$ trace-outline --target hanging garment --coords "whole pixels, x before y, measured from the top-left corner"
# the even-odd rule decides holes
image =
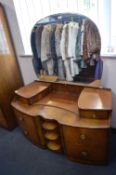
[[[75,74],[79,74],[79,68],[77,63],[75,62],[76,58],[76,50],[75,52],[76,48],[76,42],[79,28],[79,24],[75,22],[70,22],[68,25],[68,45],[67,52],[67,56],[70,60],[70,64],[71,74],[72,78]]]
[[[51,41],[50,38],[51,40],[52,29],[52,25],[45,25],[42,32],[41,41],[41,60],[42,62],[47,60],[51,58],[51,51],[50,46],[51,42],[50,44]]]
[[[53,64],[53,60],[51,52],[51,38],[53,30],[53,26],[51,25],[45,25],[42,32],[41,41],[41,57],[42,65],[44,69],[48,69],[46,70],[45,71],[50,75],[54,75]]]
[[[35,35],[36,31],[37,28],[34,28],[31,33],[31,46],[33,54],[32,62],[35,69],[35,71],[38,77],[38,74],[39,76],[41,69],[42,71],[42,66],[41,59],[42,58],[38,57],[36,45],[35,39],[36,37],[36,33]]]
[[[58,59],[56,53],[55,40],[55,35],[56,25],[52,25],[52,32],[50,40],[50,45],[51,53],[51,57],[53,60],[53,69],[54,75],[58,75]]]
[[[59,79],[64,80],[65,80],[65,69],[64,71],[65,67],[64,69],[64,63],[62,59],[61,54],[60,45],[62,32],[63,26],[63,24],[58,24],[56,25],[55,36],[55,46],[57,59],[58,73],[58,75]]]
[[[41,38],[43,27],[42,25],[38,25],[35,33],[35,40],[37,52],[39,58],[41,58]]]
[[[65,72],[64,61],[63,63],[62,57],[59,57],[58,60],[58,75],[59,79],[64,80],[66,79]]]
[[[64,62],[65,72],[66,76],[66,80],[68,81],[72,81],[73,79],[71,75],[70,66],[70,61],[67,56],[68,41],[68,36],[67,38],[68,34],[68,24],[65,24],[63,27],[61,39],[60,46],[61,51],[62,59]]]
[[[56,53],[57,57],[61,57],[60,43],[61,39],[62,32],[63,26],[63,24],[58,24],[56,25],[55,36],[55,43]]]
[[[83,19],[79,25],[78,33],[76,43],[76,47],[75,51],[76,57],[76,61],[75,61],[78,65],[79,69],[79,73],[82,69],[83,68],[87,68],[86,62],[84,62],[83,58],[82,60],[83,50],[83,45],[84,31],[84,27],[85,19]]]
[[[93,53],[100,52],[101,48],[101,40],[100,35],[96,26],[91,20],[86,19],[84,29],[85,27],[84,31],[84,35],[83,48],[83,59],[85,60],[89,58],[90,58]]]

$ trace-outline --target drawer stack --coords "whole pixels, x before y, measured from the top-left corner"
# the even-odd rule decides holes
[[[46,139],[46,144],[47,148],[53,151],[58,152],[62,152],[62,145],[60,139],[60,137],[59,126],[57,122],[53,120],[43,120],[42,125],[44,135],[45,141]]]
[[[93,129],[93,130],[86,128],[76,128],[65,126],[63,126],[63,135],[64,139],[65,151],[68,157],[73,160],[85,163],[102,164],[103,162],[103,164],[107,162],[107,154],[108,148],[107,150],[108,142],[108,129]]]

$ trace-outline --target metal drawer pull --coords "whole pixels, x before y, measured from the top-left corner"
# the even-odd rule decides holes
[[[92,114],[94,115],[91,117],[96,118],[97,117],[96,114]]]
[[[19,117],[20,122],[21,121],[24,121],[24,118],[23,117]]]
[[[82,134],[80,136],[81,141],[82,140],[86,140],[87,139],[86,135]]]
[[[83,157],[87,157],[88,155],[88,153],[84,151],[82,151],[81,154]]]
[[[24,130],[24,134],[27,135],[28,135],[28,131],[26,130]]]

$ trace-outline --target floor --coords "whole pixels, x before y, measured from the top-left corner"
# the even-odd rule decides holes
[[[4,129],[0,128],[0,175],[115,175],[116,173],[116,133],[114,134],[110,134],[110,146],[109,163],[108,165],[104,165],[100,166],[96,165],[89,165],[73,162],[67,159],[65,155],[59,154],[54,153],[48,150],[42,150],[35,146],[29,141],[24,137],[20,129],[18,127],[12,131],[8,131]]]

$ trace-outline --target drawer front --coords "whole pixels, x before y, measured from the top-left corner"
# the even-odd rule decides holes
[[[107,145],[102,146],[100,145],[89,145],[75,144],[72,150],[73,151],[69,153],[66,155],[70,158],[68,159],[73,159],[73,160],[82,162],[95,163],[105,163],[107,162],[108,152]]]
[[[97,162],[105,162],[107,155],[108,139],[108,135],[109,131],[106,129],[91,129],[77,128],[66,126],[62,126],[62,131],[64,142],[64,148],[66,153],[68,157],[74,160],[81,161],[89,162],[93,161]]]
[[[104,145],[104,144],[106,145],[107,144],[109,131],[108,129],[95,129],[79,128],[67,126],[63,126],[62,128],[64,140],[65,144],[69,143],[68,144],[71,142],[71,144],[75,143],[80,144],[94,144],[98,145],[96,144]]]
[[[18,122],[23,131],[23,132],[27,138],[29,138],[33,143],[38,145],[39,144],[40,144],[39,140],[39,136],[38,135],[36,125],[35,127],[34,119],[31,117],[21,113],[15,110],[15,114]]]
[[[79,110],[80,116],[81,118],[85,118],[98,119],[106,119],[110,117],[110,112],[106,111],[94,111],[90,110],[92,111],[88,110]]]

